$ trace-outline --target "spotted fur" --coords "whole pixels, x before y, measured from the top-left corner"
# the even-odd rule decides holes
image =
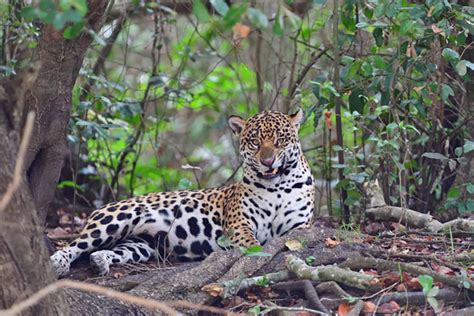
[[[264,244],[273,237],[282,235],[293,229],[308,225],[312,219],[314,193],[313,178],[306,160],[303,155],[298,137],[298,128],[303,116],[301,111],[293,115],[286,115],[278,112],[268,111],[257,114],[246,121],[238,116],[232,116],[229,120],[230,127],[240,138],[240,152],[244,168],[243,180],[234,184],[210,189],[153,193],[106,205],[91,214],[80,236],[66,247],[51,256],[53,266],[58,276],[62,276],[68,273],[71,263],[83,254],[89,254],[91,265],[102,275],[107,274],[110,265],[134,262],[145,262],[160,254],[169,252],[180,261],[200,260],[221,247],[217,240],[224,234],[234,245],[245,246]]]

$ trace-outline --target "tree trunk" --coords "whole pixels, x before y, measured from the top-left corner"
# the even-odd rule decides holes
[[[5,309],[51,282],[55,279],[49,264],[49,255],[44,244],[43,227],[36,213],[26,179],[23,174],[20,186],[14,193],[9,203],[3,211],[0,208],[0,309]],[[12,181],[20,134],[18,126],[14,126],[10,115],[15,106],[15,101],[11,100],[13,85],[4,82],[0,84],[0,199],[3,195]],[[64,302],[63,295],[56,294],[47,298],[39,304],[30,309],[25,315],[59,315],[67,311]]]
[[[86,51],[92,41],[91,35],[84,31],[78,38],[71,40],[64,39],[61,31],[57,31],[50,26],[43,26],[38,48],[34,52],[31,70],[12,80],[0,81],[0,200],[12,181],[21,132],[29,112],[33,111],[36,115],[33,131],[25,157],[24,169],[21,175],[21,182],[4,210],[0,209],[0,309],[4,309],[25,298],[55,280],[49,262],[49,255],[46,249],[43,228],[47,208],[52,199],[67,148],[66,136],[71,107],[72,91]],[[33,315],[69,315],[63,294],[55,294],[46,298],[25,313]],[[97,31],[100,29],[108,0],[88,0],[89,13],[85,21],[86,29]]]
[[[23,123],[27,113],[33,110],[37,115],[33,133],[25,163],[29,185],[41,224],[44,223],[49,204],[52,200],[65,156],[68,151],[66,137],[71,108],[72,90],[76,80],[86,52],[92,41],[92,37],[87,32],[83,32],[80,36],[72,40],[65,39],[60,31],[56,30],[49,24],[43,28],[38,47],[34,54],[34,64],[39,66],[38,76],[24,95],[24,104],[22,108],[23,115],[22,119]],[[102,24],[104,15],[108,0],[88,0],[89,13],[86,19],[86,28],[98,32]]]

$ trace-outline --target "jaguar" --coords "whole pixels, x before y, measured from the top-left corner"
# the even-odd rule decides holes
[[[303,110],[290,115],[274,111],[263,111],[246,120],[238,116],[231,116],[228,120],[229,126],[238,139],[243,168],[243,179],[236,183],[215,188],[154,193],[108,204],[92,212],[79,236],[62,249],[56,251],[51,257],[52,266],[59,277],[69,274],[71,263],[83,255],[89,255],[90,266],[100,275],[107,275],[111,265],[145,262],[166,254],[179,261],[189,261],[202,260],[212,252],[227,247],[221,242],[224,237],[231,245],[246,247],[254,245],[263,245],[272,238],[283,235],[293,229],[307,227],[312,222],[315,190],[313,177],[307,161],[303,154],[298,132],[303,119]]]

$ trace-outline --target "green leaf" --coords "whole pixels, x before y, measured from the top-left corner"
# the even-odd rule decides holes
[[[222,16],[223,16],[228,12],[229,8],[226,2],[222,0],[210,0],[211,5],[212,5],[217,12]]]
[[[441,98],[444,100],[448,100],[449,96],[454,96],[454,92],[452,88],[448,85],[446,84],[442,84],[441,87],[441,92],[440,90]]]
[[[397,123],[393,122],[391,123],[390,123],[386,126],[386,130],[390,132],[399,127]]]
[[[426,296],[433,286],[433,279],[431,276],[427,275],[420,275],[418,278],[418,280],[423,289],[423,292],[425,295]]]
[[[95,42],[101,46],[106,46],[106,42],[94,31],[93,30],[89,30],[89,32],[93,38]]]
[[[472,70],[474,71],[474,63],[471,62],[467,60],[464,60],[467,67]]]
[[[383,46],[384,42],[383,31],[381,28],[375,28],[372,33],[373,35],[377,46],[379,47]]]
[[[327,0],[313,0],[313,5],[317,5],[322,6],[326,4]]]
[[[474,141],[471,141],[466,139],[464,144],[463,146],[463,150],[465,154],[466,154],[474,150]]]
[[[349,96],[349,108],[351,113],[355,111],[360,112],[358,113],[363,113],[367,100],[364,96],[364,92],[361,88],[357,88],[353,90]]]
[[[263,252],[263,247],[259,245],[255,245],[247,248],[243,247],[240,248],[243,253],[248,256],[272,256],[271,254]]]
[[[79,14],[83,17],[87,14],[88,10],[87,1],[85,0],[62,0],[69,3],[73,8],[77,10]]]
[[[193,185],[193,184],[190,180],[186,178],[182,178],[179,182],[178,185],[178,189],[182,190],[183,189],[190,189]]]
[[[422,154],[422,157],[425,157],[430,159],[439,160],[448,160],[449,158],[439,153],[433,152],[430,152]]]
[[[428,302],[435,312],[437,315],[440,311],[440,306],[438,300],[433,296],[428,296],[427,298],[427,302]]]
[[[54,15],[54,18],[52,22],[53,27],[57,30],[62,30],[67,22],[67,21],[64,17],[64,13],[59,12]]]
[[[248,309],[248,313],[255,314],[259,314],[261,313],[261,309],[260,306],[257,305],[253,307]]]
[[[63,34],[64,38],[68,39],[72,39],[77,37],[81,32],[83,28],[84,24],[84,22],[79,22],[77,23],[76,23],[71,26],[66,27]]]
[[[466,189],[469,194],[474,194],[474,184],[472,183],[467,183],[466,185]]]
[[[355,28],[363,29],[368,27],[369,25],[368,23],[363,21],[364,22],[360,22],[355,25],[357,27]]]
[[[209,14],[206,8],[201,0],[193,0],[193,6],[192,10],[193,14],[197,17],[198,21],[202,23],[205,23],[209,21]]]
[[[253,8],[249,8],[248,11],[248,17],[251,23],[256,27],[260,29],[264,29],[267,28],[268,24],[268,20],[265,14],[260,11],[260,10]]]
[[[442,56],[448,61],[458,61],[460,57],[458,53],[452,49],[450,48],[444,48],[442,52]]]
[[[453,186],[453,187],[450,188],[447,195],[448,197],[449,198],[454,199],[459,198],[460,194],[460,191],[458,187]]]
[[[36,18],[38,18],[38,13],[36,9],[30,6],[27,6],[21,10],[20,16],[28,20],[32,20]]]
[[[466,203],[466,211],[469,212],[474,212],[474,200],[467,200]]]
[[[384,28],[388,27],[388,24],[380,21],[377,21],[372,24],[375,27],[380,28]]]
[[[457,72],[460,76],[464,76],[467,72],[467,67],[466,60],[461,60],[456,64],[455,68]]]
[[[463,287],[467,289],[470,289],[471,286],[469,281],[465,280],[463,282]]]
[[[83,19],[81,15],[75,10],[67,10],[69,11],[65,11],[64,14],[63,18],[64,18],[66,22],[73,22],[75,23],[82,22]]]
[[[241,16],[247,11],[247,5],[243,4],[245,5],[234,5],[228,10],[226,14],[223,18],[223,25],[225,29],[231,28],[237,23],[241,20]]]
[[[276,17],[272,28],[273,34],[274,34],[280,37],[283,36],[283,16],[278,12]]]
[[[315,262],[316,258],[313,256],[309,256],[305,258],[305,260],[306,264],[311,265]]]

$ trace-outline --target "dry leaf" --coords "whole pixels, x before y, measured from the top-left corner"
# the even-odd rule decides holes
[[[219,284],[215,283],[211,283],[202,287],[201,290],[206,292],[210,295],[214,297],[218,297],[221,296],[224,290],[224,288]]]
[[[408,279],[404,281],[404,283],[408,291],[410,291],[421,290],[422,288],[421,284],[419,283],[418,278],[413,278],[409,279],[408,281]]]
[[[233,37],[232,41],[234,46],[237,46],[240,42],[243,39],[247,38],[250,32],[251,32],[251,28],[249,26],[239,23],[237,23],[233,28]]]
[[[291,251],[295,251],[303,248],[303,246],[301,242],[297,240],[288,240],[285,244],[286,247]]]
[[[443,30],[439,28],[436,24],[433,24],[432,23],[431,28],[435,34],[443,34],[444,32]]]
[[[401,283],[402,284],[398,284],[395,288],[397,292],[406,292],[407,290],[407,286],[406,288],[405,284]]]
[[[234,296],[229,300],[228,301],[224,306],[226,309],[241,305],[242,304],[245,302],[244,299],[237,295],[235,296]]]
[[[431,17],[432,15],[432,13],[435,7],[433,6],[431,7],[430,7],[429,11],[427,13],[427,17]]]
[[[401,278],[399,273],[395,272],[388,272],[382,276],[382,280],[384,287],[387,287],[396,283],[399,282]]]
[[[325,245],[328,247],[334,247],[340,244],[341,242],[337,240],[333,240],[332,238],[327,238],[325,241]]]
[[[113,274],[113,278],[118,279],[124,276],[124,273],[120,272],[117,272]]]
[[[51,238],[57,237],[55,238],[67,237],[71,235],[70,232],[69,232],[64,229],[60,227],[56,227],[55,229],[48,231],[47,235]]]
[[[364,230],[367,234],[371,235],[375,235],[380,232],[384,230],[384,228],[382,224],[378,222],[370,222],[369,224],[365,226]]]
[[[410,43],[407,48],[406,55],[406,57],[411,58],[409,57],[413,58],[417,57],[417,55],[414,43]]]
[[[372,302],[370,301],[366,301],[368,302],[364,302],[363,308],[362,312],[366,314],[370,313],[370,314],[374,313],[376,309],[376,305]]]
[[[353,307],[346,303],[343,303],[339,305],[338,310],[338,315],[340,316],[344,316],[348,314],[352,309],[352,308]]]
[[[377,309],[377,313],[391,314],[394,313],[398,312],[400,309],[400,307],[398,303],[394,301],[390,301],[390,302],[383,304]]]
[[[332,122],[331,118],[332,114],[330,111],[326,111],[324,114],[326,127],[329,129],[332,129]]]
[[[413,90],[414,90],[418,93],[424,88],[424,84],[423,86],[418,86],[413,88]]]
[[[434,271],[435,271],[441,274],[448,275],[453,275],[455,274],[453,270],[451,268],[444,266],[443,266],[433,263],[432,266]]]

